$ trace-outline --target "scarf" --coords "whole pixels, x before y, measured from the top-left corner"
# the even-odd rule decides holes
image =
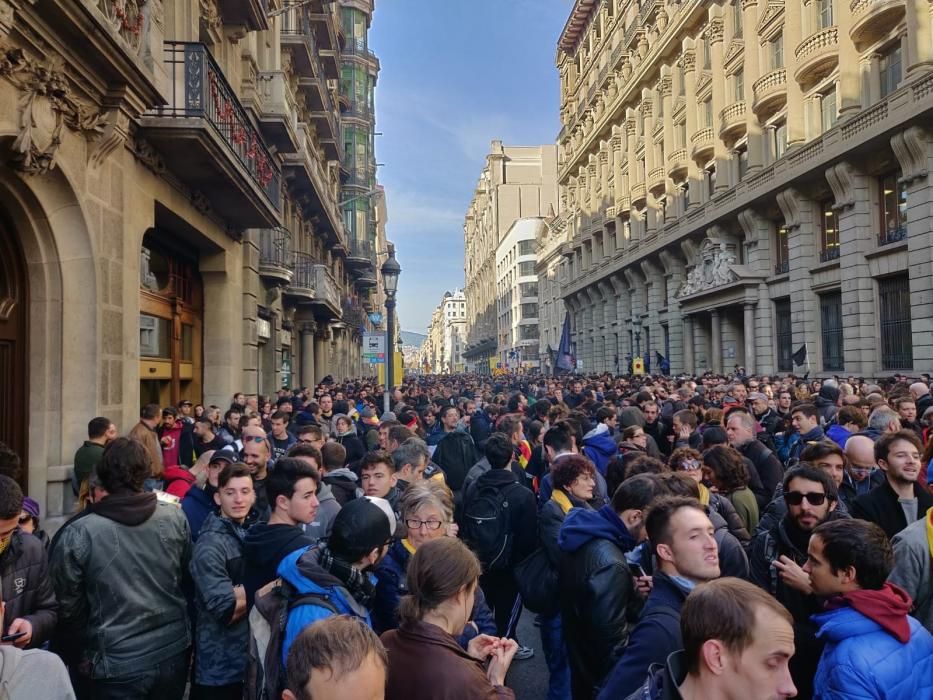
[[[568,496],[560,489],[554,489],[550,498],[558,504],[565,515],[574,507]]]
[[[340,580],[357,603],[370,610],[375,594],[375,587],[368,575],[359,569],[335,557],[330,551],[328,545],[322,545],[319,556],[318,563],[323,569]]]

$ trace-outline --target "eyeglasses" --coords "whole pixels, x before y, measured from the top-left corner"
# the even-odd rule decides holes
[[[682,462],[681,465],[682,470],[689,471],[700,469],[701,465],[699,461],[694,459],[687,459]]]
[[[799,506],[805,498],[811,505],[818,506],[822,505],[826,501],[827,495],[824,493],[810,492],[806,493],[794,491],[783,494],[787,505]]]
[[[405,523],[409,530],[418,530],[423,526],[432,531],[438,530],[442,526],[442,521],[432,520],[425,521],[418,519],[406,519]]]

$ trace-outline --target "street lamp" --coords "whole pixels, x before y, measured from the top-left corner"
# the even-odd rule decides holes
[[[386,380],[384,396],[384,412],[389,412],[391,393],[394,387],[394,334],[396,294],[401,267],[395,257],[395,251],[394,244],[388,242],[387,247],[388,257],[381,268],[386,299],[385,303],[386,313]]]

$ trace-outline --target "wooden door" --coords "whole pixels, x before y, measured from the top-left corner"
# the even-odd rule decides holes
[[[25,487],[28,464],[27,459],[27,423],[28,409],[26,397],[27,393],[27,284],[24,259],[11,229],[0,222],[0,441],[13,449],[20,457],[23,464],[21,484]]]

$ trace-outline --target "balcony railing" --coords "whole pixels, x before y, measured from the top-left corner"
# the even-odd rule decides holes
[[[727,106],[720,113],[720,135],[725,135],[745,127],[746,102],[740,101]]]
[[[260,265],[283,268],[289,268],[291,259],[291,236],[289,231],[283,227],[260,229]]]
[[[773,100],[776,101],[778,97],[786,95],[786,69],[780,68],[764,75],[753,83],[753,92],[754,96],[753,109],[757,111]]]
[[[822,249],[821,248],[819,257],[821,262],[828,262],[839,259],[840,255],[840,249],[838,245],[836,245]]]
[[[879,246],[884,246],[900,242],[905,240],[907,236],[907,231],[906,226],[897,226],[899,227],[884,230],[879,234],[878,241]]]
[[[787,260],[776,262],[775,269],[775,275],[787,274],[789,271],[789,261]]]
[[[322,264],[313,265],[313,275],[315,294],[316,299],[328,303],[338,312],[341,307],[340,296],[337,289],[337,286],[328,268]]]
[[[374,265],[375,259],[375,249],[373,241],[355,238],[351,238],[349,242],[349,249],[350,257],[356,261],[360,261],[365,260],[367,264]]]
[[[169,105],[158,108],[158,116],[182,118],[189,117],[204,118],[259,187],[276,210],[280,210],[280,172],[261,136],[247,116],[244,108],[205,45],[198,43],[165,41],[165,58],[171,83]]]
[[[293,257],[292,268],[294,273],[292,283],[289,287],[304,291],[313,292],[316,288],[314,270],[316,266],[314,259],[310,254],[301,252],[294,252]]]

